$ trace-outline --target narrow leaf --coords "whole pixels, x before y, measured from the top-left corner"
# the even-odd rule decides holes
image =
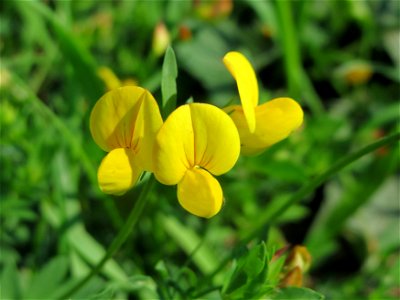
[[[201,270],[203,274],[209,274],[215,267],[217,265],[218,259],[215,255],[207,245],[206,243],[202,243],[200,247],[197,246],[201,244],[201,238],[194,231],[180,223],[176,218],[169,216],[164,215],[160,215],[160,219],[166,231],[175,241],[183,250],[186,254],[192,256],[193,263]]]
[[[174,50],[170,47],[168,47],[165,54],[162,71],[162,80],[161,84],[162,100],[162,113],[164,120],[169,114],[176,106],[177,92],[176,79],[178,75],[177,65]]]
[[[71,244],[80,256],[91,265],[95,265],[105,255],[106,251],[80,224],[77,224],[68,232],[69,240]],[[122,268],[117,264],[115,260],[111,259],[105,265],[102,271],[104,275],[105,275],[111,279],[118,281],[123,281],[127,278]]]
[[[29,287],[25,293],[23,298],[30,299],[35,299],[46,298],[50,296],[52,292],[58,289],[61,285],[67,274],[68,269],[68,265],[66,257],[60,256],[53,259],[48,263],[37,273],[34,276]]]
[[[271,299],[278,300],[291,300],[289,299],[298,300],[321,300],[325,298],[323,295],[316,292],[312,290],[307,288],[290,287],[288,288],[282,289]]]
[[[19,299],[21,296],[21,290],[19,276],[18,271],[16,267],[15,262],[10,260],[5,265],[2,271],[0,278],[0,283],[1,289],[0,293],[2,299]]]

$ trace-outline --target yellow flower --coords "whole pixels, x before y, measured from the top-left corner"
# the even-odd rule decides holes
[[[222,60],[236,81],[242,106],[238,105],[232,105],[224,109],[230,116],[236,125],[240,136],[241,144],[241,153],[245,155],[258,154],[270,146],[286,138],[291,132],[299,127],[303,121],[303,112],[299,104],[291,98],[276,98],[261,105],[258,105],[259,98],[258,91],[258,85],[255,73],[251,65],[244,55],[238,52],[228,52]]]
[[[154,150],[154,173],[157,180],[166,185],[178,185],[177,189],[178,201],[184,209],[197,216],[210,218],[219,212],[223,203],[223,193],[220,185],[213,175],[220,175],[229,171],[237,161],[240,151],[240,142],[238,133],[232,120],[220,109],[209,104],[199,103],[193,103],[181,106],[171,113],[161,128],[157,135]]]
[[[114,90],[107,93],[97,101],[93,109],[90,118],[90,130],[93,137],[98,146],[108,153],[101,163],[98,172],[98,180],[100,189],[104,192],[109,194],[122,195],[134,185],[143,171],[153,171],[152,151],[156,135],[162,124],[162,120],[157,103],[150,92],[140,87],[130,86],[126,86]]]

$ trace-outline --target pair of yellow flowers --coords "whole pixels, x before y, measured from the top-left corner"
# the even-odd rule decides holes
[[[240,154],[256,154],[286,137],[303,123],[303,112],[298,103],[289,98],[278,98],[258,106],[258,84],[253,68],[246,58],[240,52],[228,52],[222,60],[236,81],[242,105],[233,105],[222,110],[213,105],[202,103],[193,103],[180,106],[170,114],[164,124],[157,103],[151,93],[141,87],[127,86],[106,93],[94,106],[90,119],[90,130],[95,141],[104,151],[109,152],[103,160],[98,170],[98,182],[102,191],[109,194],[121,195],[134,186],[143,171],[153,172],[158,181],[167,185],[177,185],[178,200],[184,209],[197,216],[210,218],[219,212],[223,203],[223,193],[220,185],[213,175],[220,175],[229,171],[235,164]]]

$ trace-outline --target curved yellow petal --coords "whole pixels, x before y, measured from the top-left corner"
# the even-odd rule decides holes
[[[194,161],[195,165],[200,166],[216,176],[227,172],[235,165],[240,153],[240,140],[238,132],[232,120],[220,109],[212,105],[201,103],[194,103],[189,105],[193,129],[194,135]]]
[[[189,212],[199,217],[210,218],[215,215],[220,211],[223,201],[223,195],[221,187],[218,181],[209,173],[205,170],[200,168],[194,168],[187,170],[183,178],[178,184],[178,200],[182,207]]]
[[[188,105],[184,105],[179,107],[171,113],[157,134],[153,152],[154,164],[154,174],[158,181],[167,185],[173,185],[178,183],[185,174],[186,170],[194,166],[194,144],[193,129],[191,119],[190,110]]]
[[[157,102],[154,99],[150,93],[147,93],[141,104],[136,120],[132,140],[133,149],[134,149],[137,157],[137,161],[142,168],[147,171],[153,172],[153,150],[156,136],[163,123]]]
[[[97,71],[98,76],[102,79],[105,84],[108,91],[115,89],[121,86],[121,82],[115,74],[110,68],[106,67],[100,67]]]
[[[109,194],[120,195],[124,194],[127,191],[134,186],[143,170],[143,169],[138,166],[135,155],[131,150],[122,148],[117,148],[108,153],[102,161],[98,170],[98,181],[100,189],[105,193]]]
[[[134,139],[135,128],[137,117],[143,103],[152,103],[153,108],[157,107],[153,96],[146,90],[142,88],[134,86],[126,86],[114,90],[107,93],[97,101],[92,111],[90,118],[90,130],[95,141],[103,150],[108,151],[118,148],[128,148],[135,150],[138,139]],[[151,110],[151,118],[159,118],[161,121],[161,116],[154,117],[154,115],[160,115],[158,108]],[[154,136],[147,136],[151,139],[154,139]],[[158,125],[162,124],[151,124],[148,126]]]
[[[225,109],[226,112],[231,111],[230,115],[238,129],[241,141],[241,154],[248,155],[258,154],[270,146],[284,139],[294,130],[301,126],[303,119],[303,112],[299,104],[291,98],[276,98],[257,107],[255,111],[257,123],[255,132],[251,133],[248,129],[245,117],[243,111],[240,106],[232,106]]]
[[[233,122],[223,111],[216,107],[209,104],[199,103],[194,103],[180,106],[169,116],[157,135],[156,142],[154,149],[154,172],[157,179],[162,183],[171,185],[176,184],[181,180],[187,170],[196,166],[200,166],[217,175],[227,172],[233,167],[237,160],[240,153],[240,142],[237,130]]]
[[[255,132],[256,122],[254,109],[258,104],[259,97],[258,92],[258,85],[255,73],[250,63],[244,55],[238,52],[229,52],[224,56],[223,61],[227,68],[236,81],[244,114],[246,119],[246,122],[250,132]]]

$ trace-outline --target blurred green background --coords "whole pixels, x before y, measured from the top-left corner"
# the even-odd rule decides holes
[[[301,104],[305,112],[305,122],[300,130],[256,157],[241,157],[232,171],[219,178],[226,200],[222,211],[209,221],[189,215],[178,205],[175,188],[157,184],[138,223],[123,246],[97,276],[71,297],[75,299],[237,299],[241,292],[227,294],[226,286],[235,287],[229,274],[246,251],[265,241],[268,255],[286,245],[304,244],[312,256],[312,265],[302,284],[324,295],[328,299],[396,299],[400,298],[399,145],[385,146],[357,160],[271,220],[272,216],[290,196],[349,153],[399,130],[400,70],[400,4],[397,0],[285,1],[171,1],[3,1],[0,21],[1,161],[0,258],[1,299],[55,299],[77,282],[99,261],[123,224],[141,189],[141,184],[122,197],[110,197],[99,192],[96,180],[97,168],[104,154],[90,137],[88,121],[92,107],[109,86],[134,83],[150,90],[160,102],[163,57],[168,43],[175,52],[178,67],[177,88],[178,105],[188,101],[207,102],[222,107],[239,101],[235,83],[221,61],[225,53],[232,50],[242,51],[254,65],[259,82],[261,103],[280,96],[290,96]]]

